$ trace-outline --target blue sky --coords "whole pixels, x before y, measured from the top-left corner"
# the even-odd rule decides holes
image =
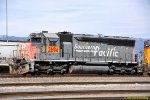
[[[53,33],[56,32],[65,31],[69,31],[73,33],[80,34],[96,34],[111,35],[124,36],[140,38],[150,38],[150,0],[7,0],[8,3],[8,31],[9,35],[19,36],[23,37],[24,36],[28,36],[30,33],[35,32],[39,32],[43,30],[46,30]],[[0,0],[0,35],[2,35],[6,33],[5,22],[5,7],[6,9],[5,2],[6,0]]]

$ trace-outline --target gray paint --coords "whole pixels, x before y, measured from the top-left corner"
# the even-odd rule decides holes
[[[100,61],[107,62],[109,61],[112,62],[134,62],[134,52],[133,54],[134,48],[134,41],[132,38],[118,37],[99,37],[95,35],[76,35],[72,35],[72,41],[67,42],[65,39],[65,41],[61,41],[61,44],[60,41],[61,40],[57,34],[48,33],[44,33],[42,34],[41,35],[41,41],[42,41],[40,49],[40,53],[37,53],[37,60],[61,60],[59,59],[68,60],[72,60],[72,59],[76,60],[92,62],[102,62]],[[46,51],[46,47],[49,46],[51,41],[56,41],[56,46],[59,46],[60,48],[60,53],[47,53]],[[114,41],[120,41],[123,43],[117,43]],[[83,37],[85,41],[81,41],[82,39]],[[126,42],[129,42],[129,45],[126,44]],[[91,39],[92,40],[87,40],[87,39]],[[111,41],[108,40],[110,39]],[[62,35],[63,37],[63,34]],[[113,43],[114,42],[116,43]]]
[[[111,61],[126,62],[130,62],[134,61],[134,56],[133,52],[134,48],[133,46],[126,46],[110,45],[106,43],[96,42],[93,41],[89,42],[82,41],[78,41],[75,37],[79,37],[79,35],[74,35],[73,40],[73,57],[77,57],[76,58],[81,60],[96,61]],[[105,39],[105,37],[102,38]],[[113,44],[112,42],[111,44]],[[97,53],[94,53],[95,52]]]
[[[41,42],[42,42],[40,46],[39,45],[40,51],[40,53],[37,53],[36,58],[38,60],[47,60],[60,59],[60,54],[62,53],[48,53],[46,50],[48,46],[53,46],[55,45],[51,45],[50,41],[51,42],[56,42],[55,46],[56,46],[60,47],[60,40],[58,36],[56,35],[58,34],[52,33],[43,33],[41,37]]]
[[[62,53],[63,51],[62,57],[66,58],[67,59],[72,58],[72,43],[70,42],[63,42],[62,45]]]

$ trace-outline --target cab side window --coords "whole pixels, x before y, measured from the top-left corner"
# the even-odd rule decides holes
[[[56,41],[50,41],[49,47],[50,46],[56,46]]]

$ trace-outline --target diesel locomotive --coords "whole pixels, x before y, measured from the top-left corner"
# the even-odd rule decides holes
[[[140,74],[144,73],[142,67],[138,65],[138,63],[135,59],[135,40],[132,38],[127,37],[111,36],[94,35],[80,34],[74,34],[70,32],[68,32],[48,33],[47,31],[43,31],[39,33],[31,33],[29,37],[27,42],[22,42],[18,43],[18,53],[17,57],[14,57],[10,62],[11,70],[17,73],[26,74],[33,74],[31,75],[38,74],[36,75],[43,74],[48,74],[53,75],[57,73],[62,74],[122,74],[120,75],[127,74]]]
[[[146,66],[149,76],[150,74],[150,40],[146,40],[144,43],[144,65]]]

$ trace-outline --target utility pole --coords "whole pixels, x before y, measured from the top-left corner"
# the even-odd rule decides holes
[[[6,1],[6,39],[8,43],[8,21],[7,8],[7,0]]]

